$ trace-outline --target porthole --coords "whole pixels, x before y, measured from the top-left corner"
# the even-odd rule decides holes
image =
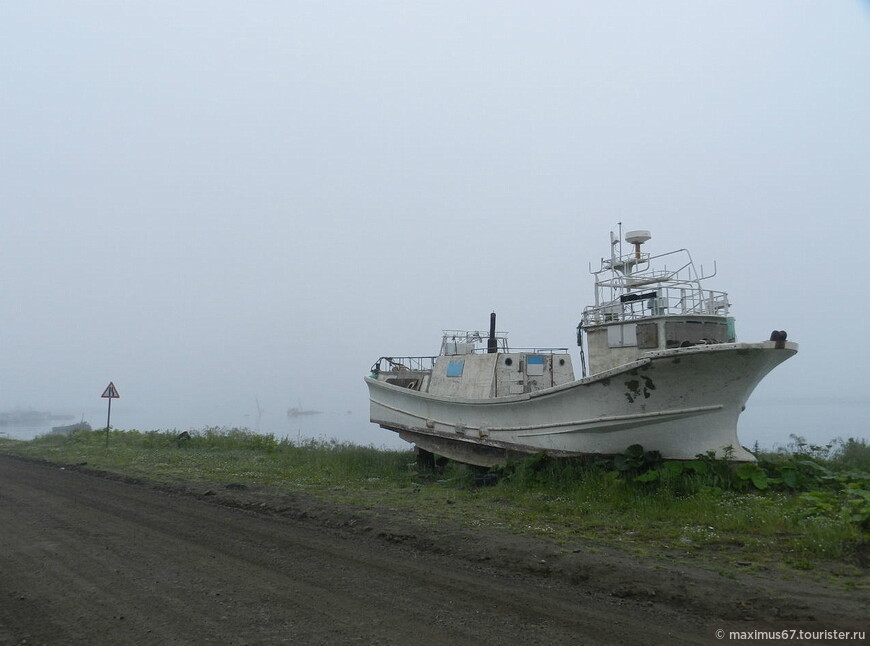
[[[559,365],[562,366],[566,365],[565,364],[565,359],[563,358],[562,357],[559,361]]]
[[[505,365],[510,366],[513,364],[513,361],[511,357],[507,357],[505,360]]]

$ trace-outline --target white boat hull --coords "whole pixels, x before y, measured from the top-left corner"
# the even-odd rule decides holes
[[[766,342],[758,343],[728,343],[651,352],[628,365],[581,380],[527,394],[486,399],[463,399],[434,395],[365,378],[369,388],[371,421],[424,449],[451,459],[492,467],[520,455],[542,452],[560,456],[620,453],[633,443],[660,452],[665,459],[690,459],[713,450],[717,456],[739,461],[754,461],[752,454],[741,446],[737,434],[737,421],[752,391],[767,373],[797,352],[797,344],[789,342]]]

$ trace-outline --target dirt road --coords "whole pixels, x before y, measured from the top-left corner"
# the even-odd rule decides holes
[[[723,591],[719,574],[667,570],[626,558],[562,553],[551,546],[526,539],[466,533],[446,527],[425,535],[398,517],[363,515],[303,499],[254,497],[250,492],[175,490],[0,455],[0,644],[451,644],[626,644],[709,643],[713,618],[817,618],[820,611],[838,619],[863,619],[867,598],[848,602],[822,591],[807,591],[789,600],[777,589],[747,597],[747,584],[728,580],[732,590]]]

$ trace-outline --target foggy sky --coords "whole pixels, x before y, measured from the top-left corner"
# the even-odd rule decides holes
[[[706,270],[719,269],[711,288],[729,291],[740,341],[766,340],[772,329],[785,329],[802,350],[763,381],[753,398],[761,412],[740,422],[741,439],[779,421],[764,418],[765,402],[866,401],[867,248],[870,243],[870,10],[867,2],[461,2],[149,2],[6,2],[0,11],[0,408],[65,409],[102,424],[102,390],[113,380],[123,397],[113,406],[113,425],[146,429],[246,423],[259,405],[274,414],[294,405],[361,416],[358,440],[388,442],[394,435],[367,424],[367,394],[362,378],[379,355],[436,354],[442,328],[486,328],[491,310],[517,346],[574,346],[576,321],[593,296],[589,266],[608,253],[610,229],[651,229],[650,253],[686,247]],[[821,436],[868,435],[866,418],[847,418]],[[343,428],[340,439],[356,439],[357,429]]]

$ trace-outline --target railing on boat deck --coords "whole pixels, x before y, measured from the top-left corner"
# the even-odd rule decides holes
[[[372,366],[371,371],[374,375],[383,372],[396,372],[411,371],[422,372],[431,371],[437,358],[434,356],[420,356],[416,357],[380,357]]]
[[[471,354],[479,352],[487,352],[487,346],[489,339],[489,333],[484,331],[462,330],[443,330],[440,355],[452,355]],[[507,352],[508,344],[506,331],[495,331],[496,347],[502,352]]]
[[[371,370],[372,374],[379,374],[383,372],[426,372],[431,371],[438,356],[417,356],[415,357],[381,357],[372,365]],[[570,352],[568,348],[537,347],[533,348],[505,348],[499,350],[503,353],[550,354],[566,354]],[[486,348],[477,348],[473,351],[465,354],[483,354],[487,352]]]
[[[598,306],[588,306],[583,313],[583,324],[586,326],[618,321],[629,321],[654,316],[679,315],[705,315],[726,316],[729,311],[729,302],[726,292],[702,289],[686,285],[672,287],[660,285],[648,291],[626,292],[611,302]]]
[[[701,289],[701,282],[715,276],[715,262],[713,274],[704,275],[702,266],[700,274],[696,269],[690,254],[686,248],[653,256],[643,253],[627,254],[607,260],[602,259],[602,269],[593,273],[596,277],[596,305],[584,308],[582,325],[587,326],[619,321],[631,321],[652,316],[683,315],[706,315],[727,316],[729,312],[727,292]],[[677,268],[670,270],[666,267],[653,269],[652,264],[662,267],[666,261],[677,261]]]

